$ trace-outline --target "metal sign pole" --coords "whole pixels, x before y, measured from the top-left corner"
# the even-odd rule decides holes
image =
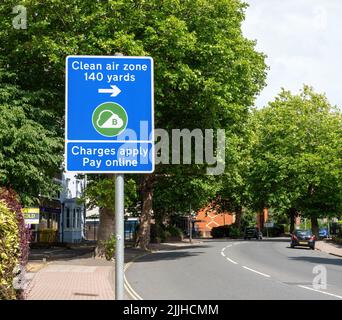
[[[116,239],[115,262],[115,300],[124,300],[124,174],[116,174],[115,177],[115,227]]]
[[[154,157],[149,157],[149,154],[154,154],[154,116],[153,59],[149,57],[124,57],[121,53],[117,53],[113,56],[92,56],[86,55],[66,56],[66,87],[65,148],[66,152],[65,157],[66,171],[78,173],[115,174],[115,231],[116,242],[115,259],[115,293],[117,301],[124,299],[124,173],[152,173],[154,169]],[[129,130],[133,130],[142,139],[126,141],[138,143],[139,145],[127,145],[125,141],[114,139],[125,132],[127,125]],[[97,153],[85,154],[79,151],[83,148],[89,150],[103,150],[103,155]],[[111,150],[122,150],[123,154],[117,153],[115,158]],[[141,126],[142,122],[147,123],[147,128]],[[102,137],[113,138],[104,141]],[[124,71],[129,67],[130,73]],[[144,137],[150,137],[147,141]],[[128,158],[133,160],[126,162]],[[82,126],[82,130],[77,129]]]

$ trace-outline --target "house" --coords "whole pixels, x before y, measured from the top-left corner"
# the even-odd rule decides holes
[[[39,206],[28,208],[24,208],[25,220],[31,231],[31,242],[36,243],[52,243],[63,242],[70,243],[81,242],[84,238],[85,208],[84,204],[78,200],[83,196],[86,180],[84,179],[78,179],[76,175],[62,172],[52,180],[54,183],[61,187],[61,191],[48,195],[39,195],[40,202]]]
[[[62,190],[60,195],[61,213],[59,224],[59,241],[65,243],[80,243],[85,237],[84,233],[86,212],[84,203],[79,200],[83,195],[86,183],[86,178],[80,179],[74,173],[63,173],[62,178],[60,182],[62,186]]]
[[[221,212],[209,205],[208,205],[197,212],[195,217],[194,226],[194,231],[198,236],[203,237],[211,237],[211,231],[213,227],[215,227],[234,224],[235,220],[235,214],[227,212]]]

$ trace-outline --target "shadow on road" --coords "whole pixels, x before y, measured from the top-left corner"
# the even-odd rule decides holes
[[[297,257],[289,257],[289,259],[296,261],[302,261],[309,262],[315,264],[329,265],[333,265],[342,266],[342,259],[338,258],[332,258],[314,257],[303,256],[299,256]]]
[[[293,247],[293,249],[290,245],[285,248],[293,250],[309,251],[313,251],[312,249],[308,247],[303,247],[305,246],[301,247]]]
[[[63,260],[72,260],[76,258],[78,259],[82,258],[87,259],[94,255],[94,247],[67,248],[63,247],[52,247],[50,248],[30,249],[29,258],[30,261],[37,261],[45,259],[48,261]]]
[[[159,245],[157,246],[150,246],[153,252],[153,250],[183,250],[194,249],[209,248],[213,246],[208,245],[192,245],[182,246],[164,245]]]
[[[292,239],[288,238],[262,238],[264,239],[261,241],[267,242],[281,242],[290,243],[290,240]]]
[[[264,237],[262,240],[252,239],[246,239],[246,240],[243,238],[232,239],[228,238],[220,239],[207,239],[203,240],[203,243],[220,243],[225,242],[229,243],[233,242],[247,242],[245,243],[253,242],[257,242],[261,243],[266,242],[285,242],[290,243],[290,239],[289,237],[285,237],[273,238],[272,237],[268,238]]]
[[[197,256],[205,252],[200,251],[192,252],[182,251],[170,251],[166,252],[158,252],[146,255],[136,260],[135,259],[135,263],[144,262],[152,262],[161,260],[165,261],[166,260],[173,260]]]

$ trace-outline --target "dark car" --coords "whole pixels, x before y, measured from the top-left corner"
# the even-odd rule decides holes
[[[291,245],[290,243],[291,248],[293,248],[297,246],[305,246],[310,248],[314,250],[315,248],[315,243],[316,239],[315,235],[313,235],[311,230],[297,230],[292,234],[291,239]]]
[[[253,238],[259,240],[261,240],[263,236],[261,232],[258,228],[254,227],[246,227],[244,233],[244,237],[245,241],[247,239],[249,240]]]

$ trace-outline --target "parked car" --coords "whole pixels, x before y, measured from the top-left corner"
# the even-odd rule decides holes
[[[327,238],[329,237],[329,233],[327,228],[320,228],[319,231],[319,237],[322,238]]]
[[[244,233],[244,237],[245,241],[247,239],[249,240],[253,238],[258,240],[262,240],[263,235],[262,234],[262,233],[258,228],[254,227],[246,227]]]
[[[290,243],[291,248],[293,248],[297,246],[305,246],[310,248],[314,250],[315,248],[315,243],[316,239],[315,235],[313,235],[311,230],[297,230],[292,234],[291,239],[291,245]]]

